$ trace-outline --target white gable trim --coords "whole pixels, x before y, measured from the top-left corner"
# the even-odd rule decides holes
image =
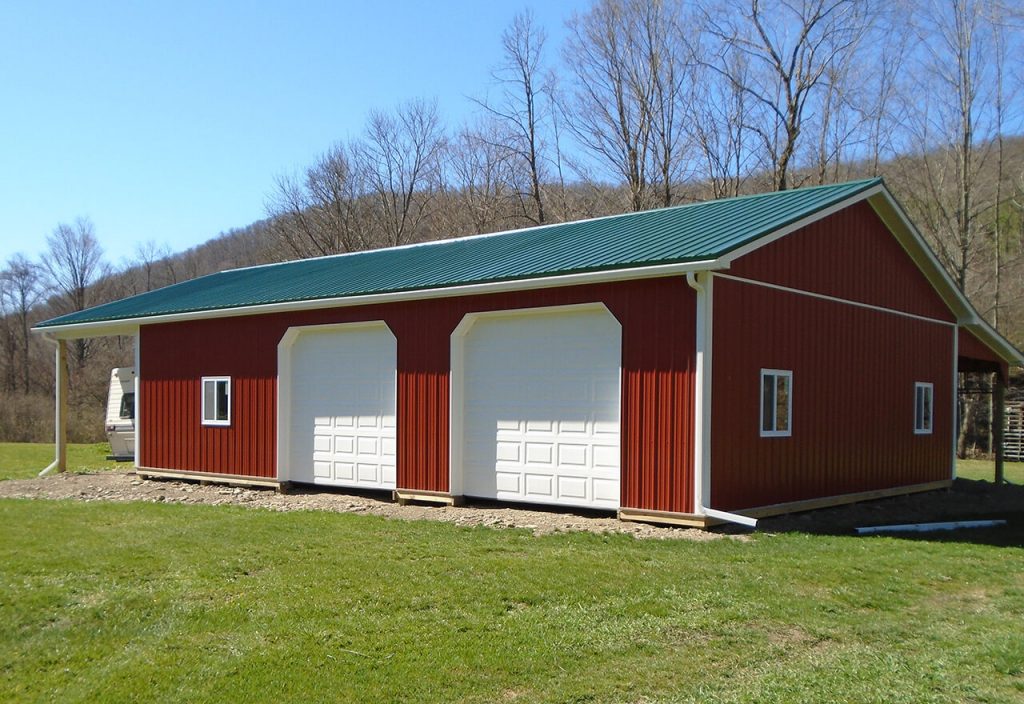
[[[920,232],[906,214],[902,207],[883,184],[879,184],[762,237],[724,255],[714,262],[710,269],[728,269],[733,262],[800,229],[832,215],[862,200],[866,200],[956,317],[958,324],[968,330],[1008,364],[1024,365],[1024,355],[1011,344],[982,317],[956,285]]]
[[[879,184],[785,226],[729,252],[718,259],[714,268],[728,268],[732,262],[752,252],[770,244],[798,230],[832,215],[854,204],[885,190],[883,185]]]

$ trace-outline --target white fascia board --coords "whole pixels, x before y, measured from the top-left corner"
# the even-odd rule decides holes
[[[122,336],[133,337],[139,334],[140,324],[132,319],[124,321],[99,321],[95,323],[86,323],[77,325],[37,327],[31,328],[31,332],[57,340],[65,340],[115,336]]]
[[[970,323],[981,319],[969,302],[952,280],[945,268],[939,261],[930,246],[899,204],[888,191],[883,189],[873,195],[869,202],[876,214],[890,230],[903,248],[915,263],[956,316],[960,324]]]
[[[682,275],[690,271],[703,271],[715,266],[715,259],[690,262],[581,273],[537,278],[463,285],[442,288],[274,303],[130,318],[111,321],[100,321],[33,328],[33,332],[48,334],[55,338],[68,339],[114,335],[136,335],[139,326],[195,320],[248,316],[339,307],[346,307],[507,292],[533,290]]]

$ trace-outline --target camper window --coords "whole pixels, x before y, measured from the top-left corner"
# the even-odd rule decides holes
[[[135,405],[134,401],[135,395],[132,391],[122,396],[119,414],[119,419],[134,419],[135,415]]]
[[[230,426],[231,392],[231,382],[230,377],[202,377],[202,425]]]

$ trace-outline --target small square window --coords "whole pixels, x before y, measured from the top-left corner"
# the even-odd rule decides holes
[[[933,430],[933,383],[915,382],[914,429],[915,434],[931,434]]]
[[[792,371],[784,370],[761,369],[761,402],[760,433],[761,437],[786,437],[791,436],[792,404]]]
[[[231,377],[202,377],[202,425],[209,425],[226,426],[230,425],[231,403]]]
[[[129,392],[123,394],[119,412],[119,419],[134,419],[135,415],[135,396],[134,392]]]

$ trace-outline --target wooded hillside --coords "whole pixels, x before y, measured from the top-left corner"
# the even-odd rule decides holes
[[[647,0],[597,0],[587,12],[568,18],[569,39],[554,47],[529,12],[514,17],[499,38],[505,60],[493,68],[491,85],[466,87],[479,108],[471,124],[447,125],[437,103],[414,95],[401,106],[369,111],[361,136],[324,147],[322,156],[296,173],[281,175],[268,199],[267,217],[179,254],[142,236],[130,263],[115,270],[102,251],[102,236],[88,220],[56,224],[41,262],[16,254],[0,270],[0,440],[45,441],[52,437],[53,348],[28,329],[39,320],[227,268],[481,233],[757,192],[881,175],[933,246],[943,264],[985,317],[1018,346],[1024,345],[1024,99],[1019,89],[1024,72],[1024,11],[996,0],[913,0],[882,3],[865,0],[748,0],[742,3]],[[103,404],[110,367],[132,363],[130,339],[79,340],[71,350],[72,442],[101,439]],[[4,233],[15,238],[43,233]]]

